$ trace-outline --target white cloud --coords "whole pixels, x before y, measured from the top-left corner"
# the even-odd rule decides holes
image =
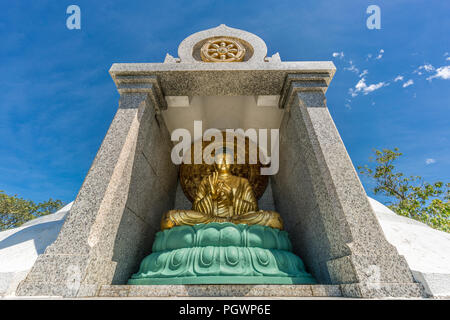
[[[385,82],[381,82],[377,84],[372,84],[368,86],[363,89],[364,94],[367,95],[367,94],[387,85]]]
[[[359,73],[359,69],[354,65],[352,60],[349,61],[350,67],[347,67],[343,69],[346,70],[356,73]]]
[[[428,72],[429,72],[435,69],[434,68],[431,64],[427,64],[423,66],[422,67]]]
[[[414,69],[413,73],[417,73],[419,75],[423,75],[422,70],[425,70],[426,72],[430,72],[436,69],[430,64],[425,64],[421,66],[419,66],[415,71]]]
[[[435,74],[427,78],[427,80],[431,80],[430,81],[435,78],[446,80],[450,79],[450,66],[444,66],[435,70],[436,72]]]
[[[408,82],[403,83],[402,87],[404,88],[414,84],[414,81],[411,79],[407,81]]]
[[[368,86],[366,85],[365,81],[365,78],[362,78],[362,79],[358,81],[358,82],[355,86],[355,88],[359,91],[364,88]]]
[[[373,84],[367,85],[365,81],[365,78],[363,78],[359,80],[354,89],[352,88],[349,89],[349,93],[350,93],[352,97],[356,97],[361,91],[364,95],[366,95],[385,86],[389,85],[389,83],[384,82],[380,82],[376,84]]]
[[[428,165],[436,163],[436,160],[432,158],[427,158],[425,161],[426,165]]]
[[[366,62],[367,61],[373,58],[377,60],[378,60],[382,58],[385,51],[383,50],[385,49],[380,49],[378,53],[378,54],[375,55],[371,54],[367,54],[366,58]]]
[[[394,80],[394,82],[401,81],[403,81],[404,77],[400,75],[398,75]]]
[[[449,61],[450,61],[450,57],[447,57],[446,60]]]
[[[367,69],[363,70],[363,72],[358,76],[361,78],[368,74],[368,70]]]
[[[336,58],[337,57],[341,58],[341,60],[344,56],[344,54],[341,50],[341,52],[335,52],[331,55]]]
[[[380,59],[383,57],[384,51],[382,48],[381,50],[380,50],[378,55],[375,59],[379,60]]]

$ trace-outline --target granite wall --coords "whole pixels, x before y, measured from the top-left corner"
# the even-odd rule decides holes
[[[167,210],[173,208],[177,179],[177,168],[170,160],[171,143],[169,133],[160,115],[158,115],[151,95],[144,92],[127,92],[121,94],[118,110],[81,188],[70,213],[65,222],[57,239],[38,259],[27,277],[20,285],[16,295],[67,296],[94,296],[102,284],[125,284],[132,273],[136,272],[143,257],[150,253],[155,232],[159,230],[160,217]]]
[[[340,284],[344,295],[358,297],[395,296],[420,296],[420,289],[415,282],[405,260],[386,240],[365,193],[326,105],[326,101],[323,91],[310,81],[303,83],[291,83],[290,93],[291,97],[286,99],[286,112],[280,128],[280,170],[272,179],[272,184],[276,208],[285,220],[285,228],[289,233],[296,253],[303,259],[308,269],[321,284]]]

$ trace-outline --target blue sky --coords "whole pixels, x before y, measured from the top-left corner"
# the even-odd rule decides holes
[[[255,33],[267,43],[269,56],[278,51],[283,61],[312,60],[333,60],[338,70],[327,93],[328,106],[355,166],[367,163],[373,148],[400,148],[404,155],[398,164],[400,170],[413,175],[421,175],[428,181],[450,181],[450,110],[449,106],[450,24],[450,3],[446,1],[397,0],[393,1],[212,1],[41,1],[10,1],[2,5],[0,12],[0,67],[2,72],[0,98],[0,190],[36,201],[43,201],[51,197],[68,202],[74,199],[91,164],[117,108],[119,96],[108,71],[113,62],[162,62],[167,52],[176,57],[178,44],[188,35],[223,23]],[[81,30],[67,30],[66,25],[66,7],[76,3],[81,9]],[[381,7],[381,30],[369,30],[366,26],[366,9],[371,3]],[[363,178],[367,193],[371,195],[371,183]]]

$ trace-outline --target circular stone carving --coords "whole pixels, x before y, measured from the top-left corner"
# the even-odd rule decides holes
[[[202,60],[200,52],[201,46],[208,40],[227,37],[238,40],[242,46],[243,45],[246,51],[243,61],[251,63],[254,62],[258,63],[263,62],[267,54],[267,47],[264,41],[259,37],[252,33],[238,29],[229,27],[223,24],[217,26],[217,27],[194,33],[183,40],[178,47],[178,55],[181,60],[181,63],[194,63]]]
[[[245,160],[246,164],[237,164],[238,156],[238,144],[235,139],[233,140],[234,146],[234,163],[232,164],[230,169],[232,174],[236,176],[246,178],[249,182],[256,198],[259,199],[263,194],[268,184],[268,176],[259,174],[262,167],[268,166],[261,163],[259,158],[257,164],[249,164],[249,147],[252,142],[245,136]],[[214,165],[209,165],[203,162],[202,164],[195,164],[194,153],[194,143],[193,143],[190,150],[191,158],[191,164],[181,163],[179,173],[180,182],[182,189],[187,198],[192,202],[195,198],[198,186],[204,177],[211,175],[214,171]],[[210,144],[214,144],[216,141],[203,141],[202,144],[203,152],[205,152],[205,148]],[[223,134],[224,139],[222,143],[225,145],[227,140],[226,139],[225,134]]]
[[[238,40],[232,38],[226,37],[222,37],[209,40],[202,46],[201,51],[201,57],[203,61],[208,62],[238,62],[242,61],[245,55],[245,48],[240,44]]]

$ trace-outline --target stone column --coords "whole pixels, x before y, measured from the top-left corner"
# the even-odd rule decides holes
[[[87,296],[94,296],[102,284],[125,284],[132,273],[137,272],[140,261],[150,252],[155,232],[159,231],[159,222],[162,214],[173,207],[177,178],[177,169],[170,159],[171,143],[169,133],[158,111],[166,106],[156,77],[143,76],[133,77],[124,77],[117,79],[120,97],[118,110],[114,118],[57,239],[37,260],[26,278],[20,285],[16,295]]]
[[[328,85],[327,78],[317,74],[287,75],[280,106],[287,109],[280,129],[280,171],[272,180],[275,204],[285,220],[286,228],[291,237],[295,250],[310,268],[310,272],[322,283],[340,284],[343,295],[352,297],[415,296],[421,295],[420,288],[414,281],[406,261],[386,239],[369,203],[365,192],[327,108],[324,94]]]

